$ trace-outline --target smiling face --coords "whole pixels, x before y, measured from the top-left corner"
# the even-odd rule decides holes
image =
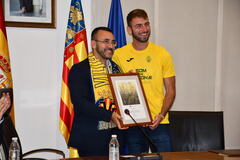
[[[113,55],[115,47],[114,43],[115,41],[114,37],[112,33],[104,30],[99,30],[96,35],[94,40],[91,41],[93,50],[93,52],[96,58],[98,58],[101,62],[105,64],[105,63],[107,59],[111,59]]]
[[[145,19],[141,17],[136,17],[131,20],[131,24],[129,25],[127,29],[128,33],[128,34],[132,35],[133,39],[133,41],[138,41],[136,42],[144,43],[148,42],[151,32],[149,19],[147,18]]]

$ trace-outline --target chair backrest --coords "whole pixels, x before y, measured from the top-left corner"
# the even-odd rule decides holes
[[[220,150],[224,149],[224,137],[223,116],[223,112],[211,112],[189,111],[170,111],[169,114],[170,125],[170,129],[172,140],[172,145],[173,151],[191,151],[212,150]]]
[[[54,153],[62,156],[60,157],[64,159],[65,157],[65,155],[63,151],[57,149],[49,148],[42,148],[40,149],[32,150],[23,154],[22,156],[23,160],[46,160],[48,159],[40,158],[32,158],[30,157],[29,159],[29,155],[33,156],[33,154],[37,153],[41,153],[43,152],[48,153],[46,152],[50,153]]]

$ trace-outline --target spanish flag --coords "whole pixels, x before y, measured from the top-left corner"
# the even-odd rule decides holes
[[[10,62],[8,45],[6,31],[4,20],[3,8],[2,3],[3,5],[2,0],[0,0],[0,88],[11,88],[13,87],[11,71]],[[12,106],[11,110],[10,115],[12,119],[13,123],[15,121],[14,114],[14,109]]]
[[[66,34],[65,46],[64,57],[63,67],[62,82],[62,87],[60,107],[60,123],[59,125],[60,131],[64,137],[66,141],[67,144],[68,142],[72,126],[73,119],[74,115],[73,104],[71,103],[69,87],[68,82],[68,75],[71,68],[75,63],[78,63],[87,58],[87,50],[88,52],[87,43],[86,30],[84,21],[84,17],[81,2],[81,0],[72,0],[71,3],[68,22]],[[76,157],[78,156],[77,151],[70,148],[70,157]]]

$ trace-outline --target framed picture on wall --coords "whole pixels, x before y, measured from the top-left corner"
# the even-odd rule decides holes
[[[11,27],[24,27],[43,28],[55,28],[55,4],[56,0],[4,0],[4,8],[5,22],[6,26]]]

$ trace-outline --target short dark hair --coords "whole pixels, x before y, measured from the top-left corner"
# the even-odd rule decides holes
[[[91,40],[95,40],[97,32],[100,30],[105,30],[103,31],[111,32],[113,34],[112,30],[111,29],[107,27],[101,26],[102,27],[97,27],[92,31],[91,36]]]
[[[138,17],[140,17],[146,19],[148,18],[148,16],[145,10],[141,9],[135,9],[131,11],[127,16],[127,25],[130,26],[131,26],[131,22],[133,18]]]

